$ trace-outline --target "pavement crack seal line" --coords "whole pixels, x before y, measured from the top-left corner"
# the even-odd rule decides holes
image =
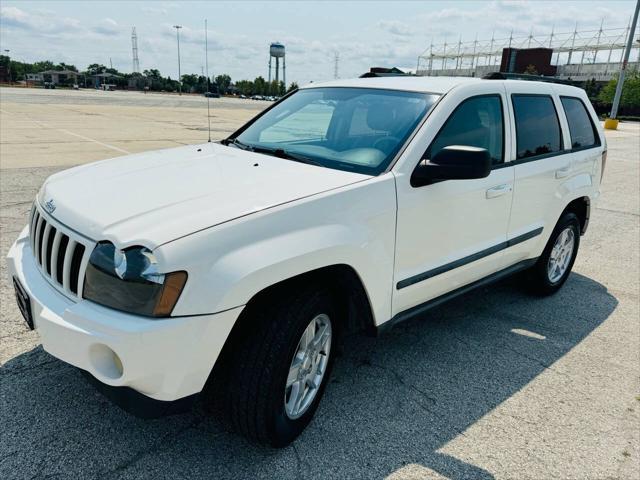
[[[107,470],[103,470],[97,474],[99,478],[112,478],[117,474],[126,470],[140,461],[147,456],[158,452],[163,449],[166,445],[171,443],[170,440],[175,439],[189,430],[197,428],[204,421],[204,417],[197,416],[195,419],[184,426],[174,431],[167,433],[147,448],[140,450],[128,459],[112,468]]]
[[[300,456],[295,443],[292,443],[292,448],[296,459],[298,474],[298,478],[303,480],[304,476],[303,462]]]
[[[612,213],[635,216],[637,217],[640,216],[640,214],[634,212],[630,212],[621,210],[610,209],[606,208],[596,207],[596,210]]]
[[[131,152],[109,144],[104,143],[86,136],[75,133],[65,129],[58,129],[54,127],[48,127],[50,128],[54,128],[59,131],[79,138],[88,141],[92,142],[113,150],[126,154],[131,154]]]
[[[429,401],[432,405],[436,405],[437,401],[433,398],[410,382],[405,381],[403,377],[393,369],[377,364],[373,363],[369,363],[367,366],[385,371],[392,375],[398,383],[408,388],[414,392],[418,394],[418,396],[424,399]],[[420,407],[432,414],[438,416],[438,412],[425,407],[419,402],[416,402]]]
[[[26,118],[44,128],[58,131],[81,139],[87,141],[97,144],[109,149],[122,153],[127,154],[131,154],[131,152],[86,136],[64,129],[53,127],[43,122],[32,118],[27,114],[23,114]],[[0,110],[1,111],[6,114],[14,114],[5,110]]]

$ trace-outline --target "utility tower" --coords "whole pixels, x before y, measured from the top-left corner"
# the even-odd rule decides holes
[[[131,37],[132,43],[132,73],[139,73],[140,70],[138,54],[137,37],[136,29],[135,25],[132,29],[132,33]]]
[[[339,52],[335,52],[334,55],[334,79],[338,79],[339,77]]]

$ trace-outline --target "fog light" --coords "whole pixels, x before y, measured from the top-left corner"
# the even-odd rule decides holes
[[[89,350],[89,355],[91,363],[96,372],[97,373],[107,378],[114,380],[119,379],[123,374],[123,365],[119,356],[109,347],[103,344],[93,344]]]

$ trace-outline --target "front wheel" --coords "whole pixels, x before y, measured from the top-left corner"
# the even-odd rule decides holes
[[[259,305],[254,305],[245,320],[250,331],[235,344],[227,365],[225,386],[216,394],[224,397],[221,407],[225,422],[233,430],[255,442],[276,447],[284,447],[293,441],[305,428],[313,417],[328,381],[333,362],[339,326],[332,296],[320,287],[310,287]]]
[[[557,292],[568,278],[576,258],[580,241],[580,222],[574,213],[568,212],[561,217],[553,231],[543,252],[536,263],[531,269],[527,278],[528,284],[534,292],[543,295],[549,295]]]

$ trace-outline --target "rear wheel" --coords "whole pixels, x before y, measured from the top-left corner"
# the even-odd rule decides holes
[[[580,223],[578,217],[573,213],[567,212],[559,220],[542,254],[527,275],[528,284],[534,292],[543,295],[549,295],[558,291],[567,279],[573,266],[578,251],[580,240]]]
[[[217,396],[218,412],[222,414],[222,420],[235,431],[256,442],[276,447],[283,447],[289,444],[301,433],[311,420],[323,394],[331,371],[339,326],[332,298],[328,291],[310,287],[289,296],[251,306],[244,320],[249,331],[239,339],[235,339],[233,349],[225,363],[224,382],[218,382],[218,387],[210,394]]]

